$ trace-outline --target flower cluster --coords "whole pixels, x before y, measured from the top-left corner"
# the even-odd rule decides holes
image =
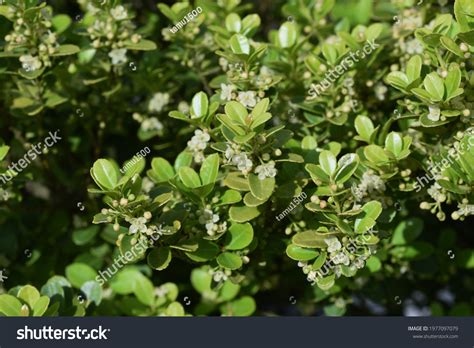
[[[191,139],[187,144],[189,149],[194,152],[194,159],[196,163],[200,163],[204,160],[204,155],[203,151],[207,148],[208,143],[210,140],[210,136],[206,130],[202,131],[204,130],[197,129],[194,133],[194,135]]]
[[[217,235],[224,233],[227,229],[227,223],[226,221],[218,223],[220,219],[219,215],[213,212],[210,208],[210,205],[204,209],[198,211],[199,219],[199,223],[205,226],[208,235],[212,236]]]
[[[47,8],[43,8],[33,19],[25,17],[24,8],[9,6],[8,10],[14,23],[13,30],[5,36],[6,45],[5,50],[10,51],[17,49],[27,49],[19,58],[22,67],[25,71],[30,72],[37,71],[44,67],[51,67],[51,56],[56,53],[59,46],[57,36],[52,30],[52,14]]]
[[[87,27],[87,32],[94,48],[98,49],[103,48],[109,50],[108,55],[111,61],[112,65],[120,65],[128,62],[126,43],[129,41],[134,44],[140,43],[141,35],[134,33],[135,27],[126,8],[122,4],[112,8],[107,12],[96,8],[93,4],[89,3],[87,9],[97,17],[91,27]]]

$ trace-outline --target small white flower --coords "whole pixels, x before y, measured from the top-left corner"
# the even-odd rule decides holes
[[[152,131],[156,130],[157,131],[161,131],[163,128],[163,124],[155,117],[150,117],[152,118],[145,119],[141,124],[141,128],[145,131]]]
[[[22,55],[19,59],[22,64],[23,69],[27,71],[34,71],[38,70],[42,67],[42,63],[38,56],[37,57],[27,54],[29,55]]]
[[[128,15],[127,11],[124,6],[120,5],[110,10],[110,12],[112,16],[115,20],[121,20],[126,19]]]
[[[366,171],[363,175],[361,182],[358,186],[350,188],[357,201],[362,200],[369,192],[369,194],[375,191],[380,192],[385,191],[386,187],[384,181],[378,176],[373,174],[369,171]]]
[[[195,152],[200,152],[207,148],[207,143],[208,143],[210,139],[210,135],[205,131],[199,129],[197,130],[196,130],[194,134],[195,134],[187,144],[190,149]]]
[[[227,145],[227,147],[225,151],[225,157],[229,162],[232,159],[235,154],[235,151],[231,146]]]
[[[162,111],[163,109],[169,102],[170,97],[168,93],[163,93],[159,92],[154,94],[148,105],[148,109],[150,112],[154,112],[158,113]]]
[[[350,262],[349,256],[342,252],[338,252],[332,259],[332,261],[336,264],[343,264],[347,266],[351,263]]]
[[[256,167],[255,172],[260,180],[263,180],[268,177],[275,177],[277,173],[277,171],[275,168],[275,163],[272,161],[265,164],[263,164]]]
[[[178,103],[178,111],[184,114],[190,113],[189,112],[190,110],[188,102],[182,101]]]
[[[143,217],[138,217],[140,218],[132,218],[130,221],[131,225],[129,228],[129,232],[132,234],[134,234],[138,232],[142,232],[143,233],[147,231],[147,227],[145,223],[148,221]]]
[[[245,152],[232,156],[232,163],[237,166],[238,169],[243,172],[247,172],[251,170],[253,166],[253,164],[251,160],[250,160]]]
[[[216,282],[224,281],[228,279],[227,275],[225,275],[225,273],[221,271],[218,271],[213,273],[213,280]]]
[[[388,89],[384,84],[380,83],[379,83],[375,86],[375,90],[376,98],[382,101],[385,100],[385,96],[388,90]]]
[[[220,230],[222,230],[223,227],[226,228],[226,224],[225,226],[220,226],[216,223],[218,222],[220,218],[218,214],[215,214],[212,210],[208,209],[204,209],[199,217],[199,223],[205,226],[208,234],[212,236],[213,235]]]
[[[118,65],[127,62],[127,58],[126,53],[127,53],[127,49],[123,48],[119,49],[113,49],[113,50],[109,52],[108,56],[110,57],[112,61],[112,65]]]
[[[162,286],[155,288],[154,294],[159,297],[164,297],[169,291],[170,290],[166,287]]]
[[[239,92],[238,95],[237,99],[243,106],[248,107],[253,107],[255,106],[257,102],[256,97],[256,93],[253,91],[248,91],[244,92]]]
[[[441,199],[444,195],[441,191],[442,187],[437,183],[434,183],[434,184],[430,186],[431,187],[427,189],[427,193],[436,201],[445,201]]]
[[[411,55],[418,54],[422,54],[424,50],[424,48],[422,44],[418,39],[415,38],[411,40],[406,42],[406,46],[405,49],[406,53],[407,53]]]
[[[435,122],[439,121],[441,112],[439,107],[435,105],[431,105],[430,107],[429,105],[429,114],[427,115],[428,119],[434,122]]]
[[[359,257],[357,258],[353,261],[353,265],[358,269],[362,269],[365,265],[365,262],[363,258]]]
[[[153,181],[152,181],[145,176],[142,181],[142,187],[143,191],[147,193],[151,191],[151,190],[154,186],[154,185]]]
[[[340,250],[343,247],[337,237],[331,236],[331,237],[324,239],[324,240],[328,247],[327,250],[330,253]]]
[[[232,92],[234,91],[235,87],[232,85],[227,85],[222,83],[221,86],[221,92],[220,99],[226,101],[231,101],[232,99]]]

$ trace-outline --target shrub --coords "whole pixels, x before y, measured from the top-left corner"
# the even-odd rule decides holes
[[[414,0],[354,1],[315,0],[242,3],[238,0],[181,2],[149,8],[139,2],[78,0],[79,13],[73,4],[7,0],[0,7],[2,44],[0,77],[2,116],[0,246],[1,281],[10,289],[0,296],[0,312],[6,315],[238,315],[289,314],[296,303],[300,314],[340,314],[377,313],[374,302],[388,314],[409,313],[414,303],[428,308],[433,315],[472,315],[474,252],[469,216],[474,215],[474,66],[474,7],[469,0],[419,2]]]

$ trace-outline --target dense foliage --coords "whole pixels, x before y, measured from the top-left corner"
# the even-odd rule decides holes
[[[156,5],[147,1],[89,0],[67,1],[4,0],[0,7],[0,109],[0,315],[175,315],[313,315],[398,314],[474,315],[474,237],[470,225],[474,209],[474,3],[470,0],[358,0],[295,0],[277,1],[201,0]]]

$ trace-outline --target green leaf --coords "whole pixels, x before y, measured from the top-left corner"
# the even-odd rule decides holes
[[[158,158],[153,158],[151,164],[152,170],[147,172],[148,176],[158,183],[162,182],[166,182],[171,179],[175,176],[175,172],[171,164],[165,159],[160,157]]]
[[[260,215],[260,213],[258,209],[254,207],[240,206],[234,206],[230,208],[229,213],[230,219],[235,222],[239,223],[243,223],[251,220],[255,218]]]
[[[124,43],[124,47],[130,50],[137,50],[148,51],[157,49],[156,45],[153,41],[142,39],[137,43],[135,43],[130,40],[125,41]]]
[[[356,117],[355,123],[355,127],[357,132],[363,140],[367,142],[368,143],[370,143],[370,139],[372,134],[374,131],[374,127],[372,121],[366,116],[365,116],[360,115]]]
[[[429,94],[431,99],[436,102],[438,102],[442,100],[444,95],[444,85],[443,81],[436,72],[432,72],[426,76],[423,82],[423,84],[426,90]]]
[[[229,101],[225,106],[225,112],[227,116],[228,116],[234,121],[238,124],[245,125],[246,125],[246,119],[248,115],[247,109],[241,104],[239,102],[233,101]]]
[[[394,87],[403,91],[407,86],[408,86],[409,82],[408,78],[404,73],[397,71],[389,73],[386,77],[386,82]]]
[[[379,271],[381,269],[382,265],[380,259],[373,255],[367,259],[366,264],[371,273],[375,273]]]
[[[33,309],[36,303],[39,299],[40,298],[40,294],[38,290],[34,287],[30,285],[26,285],[21,288],[18,293],[17,297],[22,300],[28,304],[29,308]]]
[[[144,158],[135,156],[133,158],[125,162],[121,170],[123,174],[127,177],[131,177],[136,174],[140,174],[143,170],[145,168],[146,162]]]
[[[0,145],[0,161],[4,159],[8,152],[10,148],[10,147],[6,145],[2,145],[1,147]]]
[[[191,114],[198,118],[202,117],[207,115],[209,103],[207,95],[203,92],[199,92],[193,97],[191,107]]]
[[[145,305],[152,306],[155,298],[154,289],[153,283],[146,277],[140,274],[135,281],[134,286],[134,293],[139,301]]]
[[[321,278],[316,281],[317,286],[321,289],[326,291],[333,287],[335,283],[335,274],[330,274],[332,275],[322,278]]]
[[[323,55],[328,62],[332,65],[335,65],[337,61],[338,55],[337,49],[332,45],[325,43],[322,46],[322,51]]]
[[[94,303],[98,306],[101,302],[102,298],[102,289],[98,282],[94,281],[88,281],[81,286],[81,291],[86,297],[89,302]]]
[[[160,3],[156,5],[162,13],[169,19],[174,22],[176,22],[180,20],[178,17],[169,6],[163,3]]]
[[[226,233],[226,240],[224,244],[227,250],[240,250],[245,248],[252,242],[254,233],[253,230],[252,225],[248,223],[243,224],[234,224],[230,227]]]
[[[309,248],[327,248],[327,243],[326,245],[325,239],[334,236],[340,235],[340,232],[334,232],[322,233],[312,230],[307,230],[309,231],[300,232],[294,235],[292,239],[292,243],[300,247]]]
[[[383,164],[389,161],[389,159],[384,150],[380,146],[376,145],[369,145],[364,148],[364,154],[367,159],[371,162],[375,163],[376,164]]]
[[[159,248],[155,248],[148,254],[147,259],[148,265],[152,268],[156,270],[162,270],[166,269],[171,261],[172,257],[172,254],[170,248],[166,247],[157,247]]]
[[[174,317],[180,317],[185,315],[185,311],[181,303],[177,302],[173,302],[169,304],[165,312],[166,317],[167,316]]]
[[[220,201],[219,205],[227,205],[237,203],[241,201],[242,200],[242,196],[241,195],[238,191],[232,190],[226,190],[225,192],[220,199]]]
[[[93,178],[97,185],[104,189],[109,190],[113,190],[116,186],[118,182],[119,173],[115,166],[109,161],[105,159],[98,159],[94,164],[92,170]]]
[[[224,252],[217,257],[217,263],[222,267],[232,270],[238,269],[241,267],[243,263],[241,257],[233,253],[228,252]]]
[[[90,226],[85,228],[79,229],[74,231],[72,235],[72,239],[75,244],[79,246],[85,245],[88,243],[95,237],[99,230],[99,226]]]
[[[181,167],[178,172],[178,174],[181,180],[186,187],[191,188],[197,188],[201,186],[201,182],[199,176],[192,168],[188,167]]]
[[[312,270],[316,271],[317,270],[318,270],[323,266],[326,261],[327,257],[327,252],[323,251],[322,251],[318,257],[316,259],[312,265]]]
[[[250,191],[249,185],[248,183],[248,179],[247,179],[243,177],[239,175],[241,174],[234,172],[230,172],[224,180],[224,185],[232,189],[240,191]]]
[[[63,56],[75,54],[79,52],[80,50],[80,48],[78,46],[69,44],[64,44],[66,45],[61,45],[58,47],[57,47],[55,51],[51,56]]]
[[[220,251],[219,247],[214,243],[208,240],[200,239],[198,242],[198,249],[193,252],[186,252],[186,255],[192,260],[196,262],[205,262],[214,259]]]
[[[454,11],[456,19],[459,24],[461,28],[461,32],[465,32],[473,29],[474,25],[474,3],[470,0],[456,0],[454,3]]]
[[[110,285],[112,290],[116,293],[122,295],[127,295],[133,293],[136,281],[143,275],[139,271],[132,267],[126,267],[117,273],[110,281]]]
[[[71,18],[68,15],[62,14],[53,17],[51,21],[56,33],[59,34],[63,32],[70,26],[72,22]]]
[[[361,208],[365,216],[369,217],[375,220],[379,217],[382,212],[382,206],[380,202],[376,201],[371,201],[369,202],[368,202]]]
[[[256,29],[260,26],[261,22],[261,20],[258,14],[250,14],[243,18],[242,23],[242,29],[241,31],[243,35],[249,36],[256,31]]]
[[[255,129],[261,125],[265,123],[272,118],[272,115],[270,113],[266,112],[264,113],[259,115],[254,118],[251,124],[251,129]]]
[[[219,155],[217,154],[212,154],[205,159],[200,169],[200,176],[202,184],[202,185],[206,185],[215,183],[217,179],[219,168]]]
[[[459,47],[450,37],[446,36],[442,36],[440,39],[441,44],[448,50],[454,54],[461,58],[464,58],[464,54],[463,53]]]
[[[67,278],[71,283],[74,287],[79,288],[87,281],[94,280],[97,275],[96,271],[92,268],[86,264],[82,263],[74,263],[66,267],[65,273]]]
[[[402,138],[399,133],[395,132],[390,132],[392,133],[389,133],[385,141],[385,148],[389,151],[397,158],[399,157],[403,149],[403,142]]]
[[[275,178],[267,178],[260,180],[257,175],[251,173],[248,177],[250,190],[253,195],[254,196],[259,199],[265,201],[270,197],[274,189],[275,185]]]
[[[334,156],[332,152],[325,150],[323,150],[320,154],[319,159],[319,163],[321,167],[326,174],[331,177],[332,175],[335,171],[337,167],[336,157]]]
[[[283,48],[285,48],[292,47],[296,42],[297,36],[297,32],[296,25],[290,22],[285,22],[279,29],[278,34],[278,38],[279,46]]]
[[[286,249],[286,253],[291,259],[299,261],[306,261],[311,260],[315,258],[319,255],[318,251],[317,251],[313,249],[309,249],[300,247],[294,244],[289,244]]]
[[[71,285],[69,281],[65,278],[61,276],[54,276],[49,279],[48,280],[46,284],[41,288],[41,294],[50,297],[48,298],[53,298],[54,296],[58,296],[63,299],[64,299],[65,293],[65,288],[67,289],[71,288]]]
[[[342,184],[351,178],[354,173],[359,165],[359,160],[357,154],[350,153],[341,157],[338,162],[338,167],[337,171],[335,175],[335,180],[337,184]]]
[[[315,165],[310,163],[311,164],[306,164],[305,169],[310,175],[311,177],[315,182],[319,180],[328,183],[329,181],[329,177],[323,170],[319,165]]]
[[[255,301],[252,297],[248,296],[244,296],[244,297],[224,305],[220,309],[223,315],[230,316],[236,316],[234,317],[243,316],[249,316],[254,313],[256,309],[256,305]]]
[[[466,43],[472,46],[474,46],[474,30],[470,30],[470,31],[463,33],[459,33],[457,37]]]
[[[191,283],[194,288],[197,292],[201,294],[206,293],[211,291],[212,277],[212,275],[206,270],[202,268],[196,268],[192,270],[191,275]]]
[[[356,219],[355,223],[354,224],[354,229],[357,234],[361,234],[366,232],[370,230],[376,223],[375,219],[372,218],[368,216],[367,216],[362,219]]]
[[[240,34],[234,34],[230,39],[230,46],[233,53],[238,54],[249,55],[250,53],[250,45],[248,39],[244,36]]]
[[[448,74],[444,82],[446,89],[447,99],[449,99],[454,96],[460,85],[461,79],[461,72],[458,66],[456,65],[452,65],[449,70]]]
[[[6,294],[2,294],[1,296],[0,294],[0,313],[1,313],[7,316],[20,316],[22,304],[18,299],[11,295]]]
[[[226,29],[230,32],[238,33],[240,32],[242,27],[242,23],[240,18],[238,14],[234,13],[231,13],[226,17],[225,21]]]
[[[38,317],[42,316],[46,311],[49,305],[50,301],[49,297],[45,296],[41,296],[36,302],[33,308],[33,316]]]
[[[411,57],[407,64],[406,70],[406,74],[410,82],[410,83],[420,77],[420,75],[422,64],[422,60],[420,56],[418,55],[413,55],[415,56]]]
[[[423,230],[424,223],[422,219],[415,217],[413,218],[408,218],[400,222],[396,227],[392,237],[391,243],[394,245],[402,245],[409,244],[419,236]]]

